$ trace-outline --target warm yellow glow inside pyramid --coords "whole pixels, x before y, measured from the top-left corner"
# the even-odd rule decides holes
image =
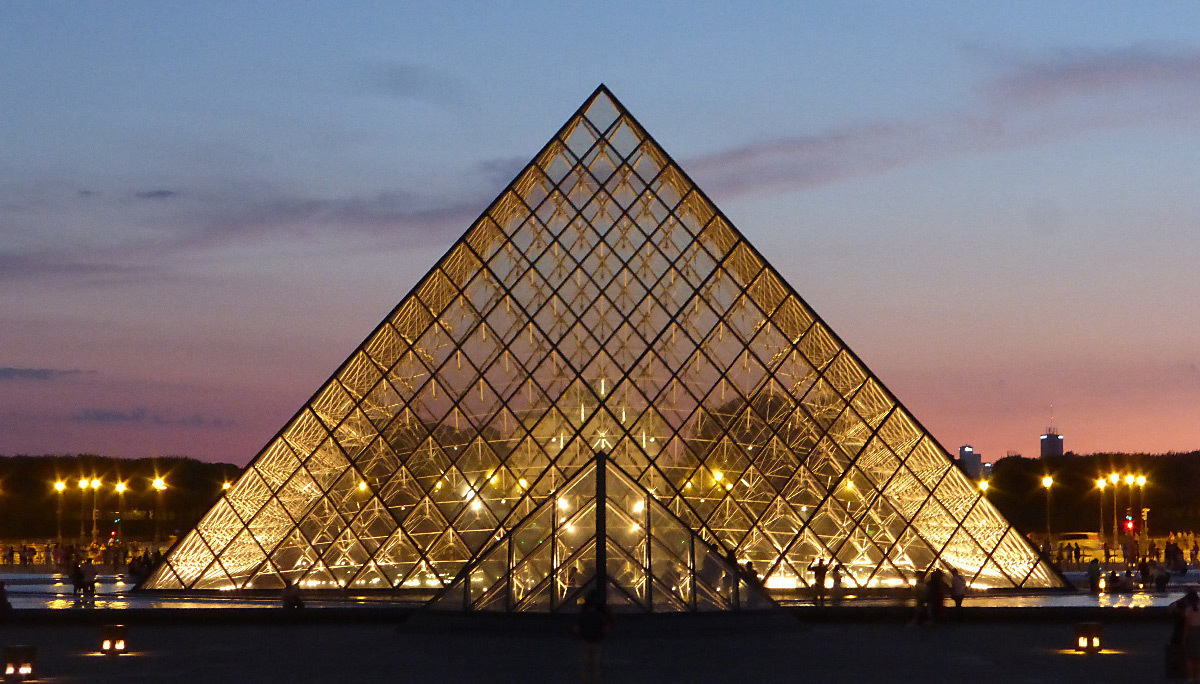
[[[620,590],[633,608],[686,611],[697,604],[661,592],[701,582],[704,568],[694,552],[656,557],[654,529],[686,530],[687,546],[752,564],[768,588],[780,592],[811,585],[814,559],[837,559],[849,587],[901,587],[929,567],[958,568],[976,587],[1055,586],[1061,581],[957,468],[936,442],[684,174],[603,87],[582,107],[260,455],[146,583],[156,589],[279,588],[288,580],[310,588],[439,589],[488,564],[492,584],[528,586],[529,592],[508,592],[500,610],[555,610],[572,604],[562,593],[534,587],[567,587],[567,574],[588,571],[570,534],[601,535],[561,491],[590,468],[597,451],[608,452],[613,476],[643,502],[621,519],[633,549],[605,534],[630,568]],[[555,520],[532,534],[545,549],[536,559],[492,553],[540,517]]]

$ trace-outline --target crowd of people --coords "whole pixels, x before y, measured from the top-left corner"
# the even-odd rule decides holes
[[[0,546],[0,565],[18,566],[31,569],[35,566],[49,566],[55,571],[76,575],[77,571],[88,565],[97,571],[107,570],[113,573],[124,573],[127,582],[135,583],[146,577],[162,558],[162,551],[156,545],[131,543],[91,544],[78,544],[47,542],[43,544],[16,543]]]
[[[911,624],[923,625],[945,621],[950,617],[947,604],[947,598],[952,603],[956,612],[961,609],[967,590],[966,578],[955,568],[951,568],[948,575],[941,568],[935,568],[927,572],[919,574],[917,580],[912,586],[915,608]]]
[[[1066,564],[1080,565],[1095,560],[1106,564],[1121,563],[1132,568],[1141,563],[1162,563],[1169,572],[1185,573],[1189,568],[1200,569],[1200,541],[1194,533],[1172,533],[1162,540],[1163,546],[1159,546],[1160,539],[1151,538],[1142,545],[1136,537],[1127,537],[1115,548],[1106,541],[1102,543],[1099,550],[1090,552],[1077,542],[1061,544],[1053,554],[1048,543],[1044,543],[1041,548],[1042,553],[1053,561],[1061,568]]]

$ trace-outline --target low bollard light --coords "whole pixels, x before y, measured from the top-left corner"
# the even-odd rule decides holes
[[[1102,649],[1102,624],[1098,622],[1084,622],[1075,624],[1075,651],[1085,653],[1099,653]]]
[[[125,625],[109,625],[103,627],[101,631],[101,646],[100,651],[107,656],[114,657],[121,655],[127,651],[127,631]]]
[[[36,676],[35,662],[36,658],[36,648],[31,646],[5,646],[4,651],[4,682],[20,682],[33,680]]]

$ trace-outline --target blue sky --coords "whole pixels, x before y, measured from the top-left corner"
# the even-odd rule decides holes
[[[262,446],[600,82],[604,82],[859,355],[949,449],[970,442],[990,460],[1012,450],[1032,455],[1052,413],[1071,450],[1168,450],[1200,449],[1200,313],[1195,262],[1200,246],[1200,6],[1195,3],[364,3],[8,2],[0,11],[0,453],[90,452],[134,456],[168,453],[244,463]]]

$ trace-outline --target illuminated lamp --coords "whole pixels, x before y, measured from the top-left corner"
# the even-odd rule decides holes
[[[4,682],[18,682],[34,680],[36,676],[35,662],[36,658],[36,648],[31,646],[5,646],[4,651]]]
[[[100,650],[103,654],[111,657],[115,657],[127,652],[127,628],[123,625],[108,625],[101,628],[101,646]]]
[[[1075,625],[1075,645],[1074,650],[1078,652],[1091,654],[1098,653],[1102,650],[1101,642],[1102,628],[1102,624],[1098,622],[1082,622]]]

